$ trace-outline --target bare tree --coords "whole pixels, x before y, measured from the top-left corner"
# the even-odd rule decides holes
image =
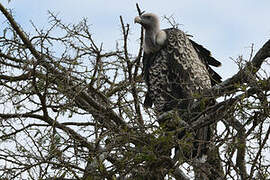
[[[86,180],[95,179],[185,179],[239,179],[269,179],[269,136],[270,132],[269,121],[269,100],[270,80],[266,71],[261,68],[262,64],[270,55],[270,41],[266,42],[264,46],[253,56],[253,50],[248,61],[240,57],[236,60],[239,66],[239,72],[220,84],[204,92],[193,107],[201,106],[202,102],[209,98],[219,98],[218,104],[204,108],[200,114],[189,114],[192,123],[187,123],[180,118],[186,115],[180,115],[173,111],[168,112],[157,118],[153,110],[143,108],[142,101],[144,97],[145,87],[141,75],[141,61],[143,32],[141,32],[140,47],[137,55],[130,54],[128,50],[128,39],[130,28],[120,16],[120,22],[122,27],[123,41],[118,43],[116,49],[109,52],[103,50],[102,45],[98,45],[93,38],[86,19],[74,25],[66,25],[51,12],[49,20],[50,24],[46,29],[39,29],[33,24],[35,31],[30,34],[26,33],[14,19],[11,13],[0,3],[0,10],[6,19],[0,41],[0,105],[0,121],[1,125],[0,134],[1,143],[0,152],[0,179],[34,179],[61,180],[82,179]],[[216,128],[209,146],[208,161],[202,164],[195,159],[189,159],[179,154],[169,155],[160,151],[172,151],[177,145],[185,151],[191,151],[192,133],[188,133],[184,139],[178,139],[176,135],[179,131],[191,132],[199,127],[218,124],[224,128]],[[157,124],[158,118],[169,119],[175,127],[174,131],[168,132]]]

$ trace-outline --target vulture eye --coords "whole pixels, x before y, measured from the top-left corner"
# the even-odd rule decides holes
[[[151,16],[147,15],[143,17],[147,18],[145,19],[151,19]]]

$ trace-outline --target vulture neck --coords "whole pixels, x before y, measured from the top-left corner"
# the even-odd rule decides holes
[[[149,28],[145,29],[145,33],[144,46],[144,52],[148,54],[148,53],[152,53],[155,52],[160,49],[160,45],[157,42],[157,35],[159,34],[160,30],[159,26],[157,26],[153,28]]]

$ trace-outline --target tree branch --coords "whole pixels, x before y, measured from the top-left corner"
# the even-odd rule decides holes
[[[74,87],[74,83],[73,83],[67,79],[66,74],[60,72],[53,67],[47,62],[45,61],[44,57],[40,55],[40,54],[34,47],[23,32],[19,27],[13,18],[3,6],[0,2],[0,10],[6,17],[10,23],[13,28],[22,40],[33,55],[40,63],[43,66],[53,74],[60,79],[64,86],[68,89],[71,89],[67,87]],[[86,93],[82,91],[77,88],[72,88],[73,92],[71,93],[66,91],[65,93],[69,96],[74,96],[74,91],[76,95],[78,91],[79,92],[80,92],[75,98],[75,99],[77,103],[80,107],[81,108],[91,113],[93,113],[89,107],[89,106],[92,107],[98,111],[102,112],[109,119],[114,121],[117,125],[121,125],[122,126],[127,127],[127,125],[124,120],[115,113],[112,109],[105,107],[98,103]],[[49,57],[47,56],[47,58],[51,58]]]
[[[249,81],[249,77],[257,73],[257,72],[261,67],[262,63],[264,62],[266,58],[270,57],[270,40],[268,40],[263,46],[256,54],[251,61],[246,64],[246,66],[233,76],[206,91],[206,93],[203,93],[202,97],[217,97],[215,98],[222,96],[227,93],[233,91],[237,89],[239,84],[247,83]]]

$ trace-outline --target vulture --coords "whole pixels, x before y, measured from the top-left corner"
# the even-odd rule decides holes
[[[159,114],[175,109],[177,109],[179,113],[190,110],[191,105],[199,98],[202,91],[210,88],[216,84],[221,82],[221,76],[216,73],[210,66],[218,67],[222,64],[219,61],[212,57],[210,51],[190,39],[183,31],[176,28],[160,29],[159,19],[158,16],[152,13],[143,13],[142,15],[135,17],[134,22],[140,24],[144,29],[145,34],[144,38],[143,67],[143,77],[147,87],[147,91],[144,102],[144,107],[150,107],[154,106],[154,110]],[[211,134],[211,130],[209,126],[207,127],[203,127],[195,131],[195,139],[197,139],[197,143],[193,143],[195,147],[193,151],[192,157],[202,156],[207,151],[206,143],[202,143],[209,141]],[[177,135],[182,137],[184,135]]]

